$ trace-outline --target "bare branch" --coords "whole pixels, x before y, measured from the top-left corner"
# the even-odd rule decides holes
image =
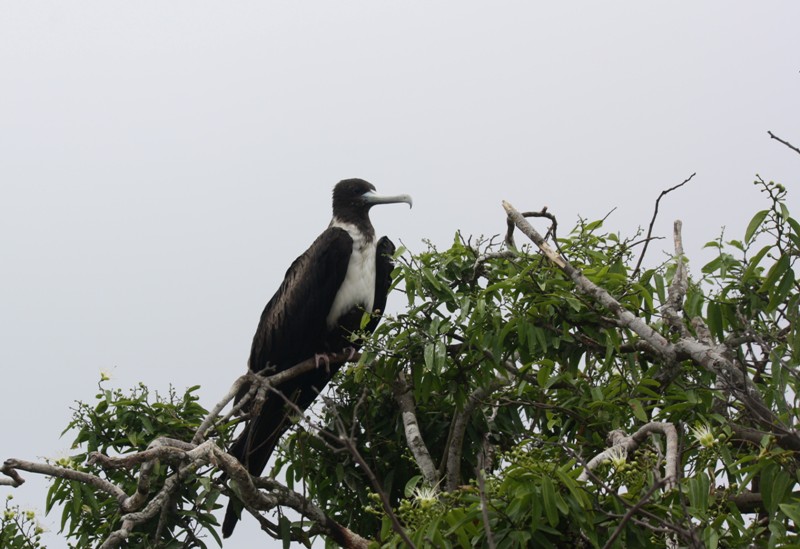
[[[688,277],[685,265],[681,231],[682,227],[682,222],[677,219],[674,223],[673,235],[675,250],[676,270],[671,284],[668,289],[668,295],[666,301],[662,307],[662,314],[670,327],[677,331],[682,337],[686,337],[690,335],[683,321],[682,315],[680,313],[683,307],[683,303],[688,287]]]
[[[16,470],[4,463],[3,465],[0,465],[0,472],[10,478],[0,478],[0,486],[5,486],[18,487],[24,484],[25,480],[26,479],[22,478]]]
[[[776,136],[770,131],[768,131],[769,136],[793,150],[799,154],[800,154],[800,148],[796,147],[790,143]]]
[[[676,486],[679,471],[678,440],[677,430],[672,424],[663,422],[651,422],[642,426],[637,432],[630,436],[619,430],[612,431],[607,438],[611,446],[587,462],[578,480],[587,481],[591,472],[601,464],[609,461],[620,450],[629,455],[637,449],[647,438],[650,433],[659,433],[664,435],[666,439],[666,451],[664,483],[665,488],[669,490]]]
[[[208,413],[201,424],[196,431],[192,441],[195,444],[200,444],[205,438],[206,432],[210,429],[221,412],[236,396],[239,392],[247,383],[251,381],[251,376],[249,373],[241,376],[236,380],[229,390],[224,396]]]
[[[661,192],[656,200],[654,210],[645,240],[645,244],[636,266],[632,274],[632,278],[635,278],[639,271],[647,250],[651,238],[652,232],[658,213],[659,205],[660,201],[664,196],[688,183],[696,175],[696,171],[681,183]]]
[[[395,398],[400,407],[407,443],[421,472],[426,483],[435,487],[439,482],[439,476],[428,449],[422,437],[416,415],[413,395],[404,375],[401,373],[393,385]]]
[[[604,545],[602,549],[609,549],[613,546],[614,542],[621,533],[626,523],[631,520],[636,512],[648,502],[655,492],[661,488],[665,483],[664,479],[660,481],[655,482],[645,494],[637,503],[630,507],[626,513],[622,518],[612,534]]]
[[[252,404],[254,411],[258,412],[268,391],[289,380],[314,370],[319,366],[316,357],[312,357],[280,372],[270,374],[270,369],[258,373],[248,372],[237,379],[223,398],[209,412],[197,430],[192,440],[192,444],[198,444],[203,441],[208,430],[215,424],[223,424],[246,406]],[[336,365],[359,360],[361,355],[358,353],[342,352],[328,355],[328,365]],[[250,389],[245,397],[236,404],[228,414],[219,419],[220,412],[236,397],[243,388],[249,385]],[[252,398],[255,402],[251,403]]]
[[[446,473],[446,491],[453,491],[457,489],[461,479],[461,461],[463,441],[468,422],[475,408],[496,390],[510,383],[509,379],[498,377],[486,386],[480,387],[469,396],[463,409],[454,415],[452,432],[448,447]]]
[[[107,493],[120,502],[124,501],[127,496],[122,490],[112,483],[94,475],[59,466],[16,459],[12,458],[5,461],[3,467],[3,472],[13,478],[11,470],[20,470],[43,475],[77,481],[88,485]]]

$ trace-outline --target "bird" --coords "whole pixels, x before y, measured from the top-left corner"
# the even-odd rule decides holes
[[[379,313],[384,310],[392,280],[394,245],[388,237],[377,239],[369,217],[370,209],[376,205],[398,203],[414,204],[410,195],[380,196],[372,184],[362,179],[344,179],[334,186],[332,197],[333,214],[330,223],[305,252],[292,263],[277,291],[265,306],[253,339],[248,365],[250,372],[277,373],[316,356],[317,369],[288,380],[275,388],[284,396],[269,393],[257,417],[251,417],[229,451],[253,476],[261,474],[281,437],[290,426],[295,407],[305,411],[341,366],[327,363],[326,355],[352,349],[354,353],[359,343],[352,341],[351,334],[359,330],[364,312],[372,313],[364,331],[373,332],[379,321]],[[231,499],[227,508],[222,531],[225,538],[231,535],[240,517],[241,504]],[[239,392],[237,401],[248,392],[246,387]]]

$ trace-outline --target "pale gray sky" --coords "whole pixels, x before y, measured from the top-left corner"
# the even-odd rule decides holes
[[[682,217],[692,267],[699,269],[701,245],[726,225],[730,237],[740,237],[750,216],[764,205],[752,183],[755,173],[787,184],[795,215],[800,209],[800,156],[767,137],[767,129],[800,146],[800,5],[796,2],[376,2],[223,2],[0,1],[0,413],[0,458],[66,454],[69,438],[59,439],[74,399],[92,400],[100,370],[111,370],[114,385],[127,388],[140,381],[156,388],[202,385],[203,404],[210,407],[243,369],[260,312],[291,262],[329,222],[331,186],[344,177],[363,177],[384,193],[412,193],[415,208],[386,207],[373,211],[376,230],[419,251],[424,237],[446,246],[455,231],[490,235],[504,231],[502,198],[525,210],[549,207],[565,230],[579,215],[595,219],[617,206],[607,225],[627,232],[648,223],[657,193],[698,171],[691,185],[663,201],[657,233],[668,236],[673,218]],[[45,484],[28,474],[29,483],[13,493],[23,505],[44,510]],[[241,548],[260,538],[255,521],[244,520],[233,539]],[[66,547],[56,534],[59,516],[46,517],[51,548]],[[670,243],[665,240],[649,252],[654,262]]]

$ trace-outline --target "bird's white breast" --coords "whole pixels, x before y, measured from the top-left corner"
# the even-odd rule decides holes
[[[334,328],[341,317],[355,307],[361,307],[368,311],[373,310],[375,286],[376,244],[375,238],[367,240],[354,225],[333,220],[332,226],[341,228],[347,231],[353,240],[353,246],[345,278],[338,291],[326,320],[329,329]]]

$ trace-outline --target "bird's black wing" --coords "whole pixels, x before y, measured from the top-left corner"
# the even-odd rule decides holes
[[[346,274],[352,249],[352,239],[344,229],[329,228],[317,238],[308,250],[293,262],[277,292],[267,304],[263,312],[253,340],[249,365],[252,371],[259,372],[268,367],[281,371],[324,351],[327,315]],[[293,410],[279,394],[269,394],[257,418],[251,418],[229,451],[254,475],[261,475],[282,434],[290,427]],[[289,380],[276,388],[300,409],[306,409],[333,374],[323,368]],[[233,503],[229,503],[223,526],[223,537],[230,536],[238,520],[238,513]],[[247,392],[246,387],[239,396]]]
[[[275,367],[279,372],[321,351],[319,347],[326,330],[326,318],[346,274],[352,249],[352,238],[345,230],[338,228],[328,228],[317,239],[306,252],[296,259],[288,270],[279,289],[265,307],[253,340],[249,364],[251,371],[260,371],[268,365]]]
[[[393,256],[396,250],[395,245],[388,237],[384,236],[379,239],[377,244],[376,257],[376,275],[373,314],[365,329],[370,333],[374,331],[378,324],[386,306],[388,293],[392,283],[392,279],[391,275],[394,268]]]

